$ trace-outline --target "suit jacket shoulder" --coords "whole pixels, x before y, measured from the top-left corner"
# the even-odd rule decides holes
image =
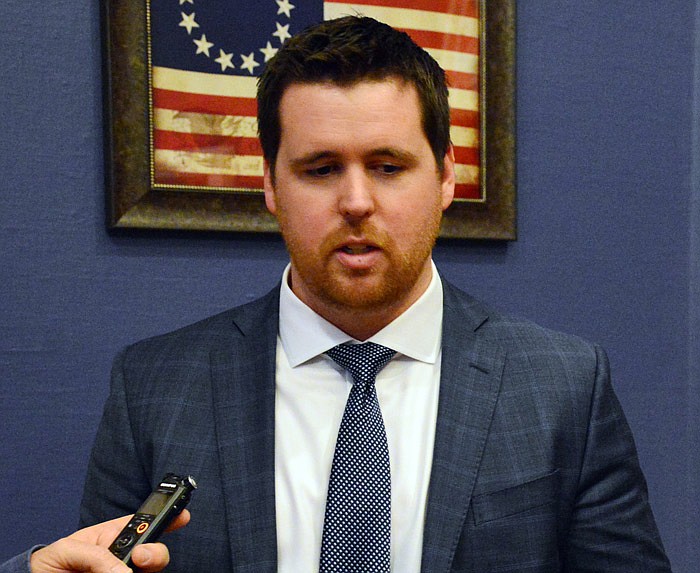
[[[580,353],[594,356],[594,345],[579,337],[547,328],[527,319],[505,314],[485,304],[448,282],[443,280],[445,314],[449,317],[453,315],[466,319],[459,323],[448,320],[445,332],[446,337],[465,335],[465,331],[479,332],[479,336],[498,344],[509,350],[526,352],[530,349]]]
[[[124,349],[128,362],[137,362],[142,358],[152,362],[162,355],[165,359],[172,353],[193,357],[230,343],[232,339],[241,338],[257,333],[264,332],[268,335],[274,332],[276,337],[278,320],[279,288],[275,288],[262,297],[245,304],[230,309],[170,332],[139,341]]]
[[[548,406],[555,406],[556,397],[567,393],[572,400],[580,400],[575,409],[585,413],[593,392],[597,374],[608,369],[607,356],[602,348],[577,336],[547,328],[526,319],[501,313],[448,283],[444,283],[445,300],[444,307],[443,348],[447,349],[448,356],[457,356],[466,351],[478,364],[479,353],[502,357],[500,399],[510,392],[529,392],[551,402]]]

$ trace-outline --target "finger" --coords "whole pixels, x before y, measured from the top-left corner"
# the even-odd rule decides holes
[[[35,552],[31,555],[31,573],[67,573],[77,571],[88,573],[131,573],[130,569],[105,548],[73,539],[65,538]]]
[[[108,547],[130,520],[132,516],[128,515],[122,517],[81,529],[69,536],[70,539],[77,540]]]
[[[147,543],[134,548],[131,554],[131,559],[134,565],[141,571],[145,573],[150,573],[162,570],[169,562],[169,553],[167,547],[161,543]]]
[[[188,524],[191,518],[190,510],[184,509],[171,523],[167,528],[166,531],[170,532],[181,528]]]
[[[162,543],[146,543],[135,548],[132,552],[131,557],[132,561],[139,569],[145,573],[149,573],[159,571],[169,563],[169,553],[167,547]],[[173,520],[166,530],[166,532],[174,531],[183,527],[188,524],[191,518],[190,512],[185,509]]]

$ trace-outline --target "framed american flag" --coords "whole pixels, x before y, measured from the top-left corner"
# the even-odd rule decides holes
[[[290,36],[315,22],[348,14],[366,14],[407,32],[420,45],[427,49],[447,72],[450,87],[451,131],[457,162],[456,199],[444,216],[440,237],[509,240],[516,239],[514,67],[515,25],[514,0],[299,0],[102,0],[103,28],[106,179],[109,227],[254,232],[277,232],[276,221],[266,210],[262,189],[263,162],[256,134],[256,80],[264,65]]]

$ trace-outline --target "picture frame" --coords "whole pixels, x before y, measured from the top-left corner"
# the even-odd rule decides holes
[[[275,219],[266,209],[262,189],[228,188],[200,186],[188,187],[158,183],[154,176],[151,44],[150,0],[102,0],[102,42],[104,66],[105,170],[107,209],[107,225],[109,229],[151,229],[259,233],[277,233],[278,229]],[[439,237],[447,239],[516,240],[515,129],[515,0],[477,0],[479,7],[479,194],[477,198],[456,200],[445,213]]]

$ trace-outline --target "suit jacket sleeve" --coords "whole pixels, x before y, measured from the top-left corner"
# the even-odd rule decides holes
[[[597,364],[582,462],[565,551],[566,571],[579,572],[610,571],[627,571],[666,572],[670,570],[649,504],[646,482],[640,467],[632,434],[611,385],[607,358],[601,349],[596,348]]]
[[[30,573],[30,557],[33,551],[41,547],[39,546],[14,557],[4,563],[0,564],[0,573]]]

